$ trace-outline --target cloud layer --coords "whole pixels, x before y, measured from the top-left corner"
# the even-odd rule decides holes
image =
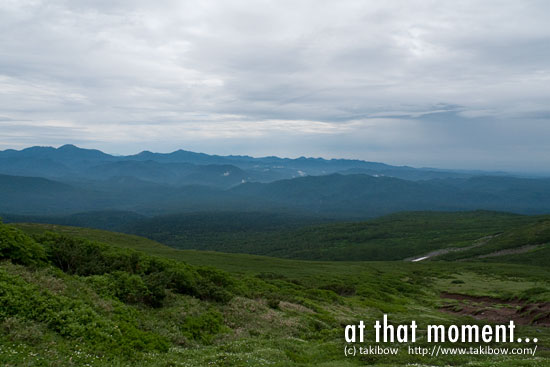
[[[547,1],[504,2],[500,1],[336,1],[139,1],[2,0],[0,6],[0,148],[18,148],[30,145],[56,145],[70,142],[118,153],[132,153],[143,149],[166,151],[180,148],[210,152],[262,155],[348,157],[402,164],[450,167],[543,171],[550,163],[550,28],[547,20],[550,9]]]

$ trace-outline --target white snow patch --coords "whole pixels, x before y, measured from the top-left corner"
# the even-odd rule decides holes
[[[425,256],[411,260],[411,262],[416,262],[424,260],[430,257],[431,256]]]

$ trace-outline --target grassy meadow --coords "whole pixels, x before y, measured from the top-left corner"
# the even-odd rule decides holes
[[[550,331],[544,322],[548,316],[546,309],[535,309],[529,305],[544,305],[550,302],[550,271],[547,267],[518,264],[431,261],[414,263],[401,261],[355,262],[303,261],[252,255],[174,249],[142,237],[99,230],[43,224],[18,224],[14,226],[2,225],[2,262],[0,266],[0,320],[0,363],[9,366],[83,366],[363,366],[444,366],[449,365],[498,366],[546,366],[550,358]],[[511,312],[522,321],[516,331],[517,336],[538,338],[536,356],[445,356],[433,357],[407,354],[408,345],[430,347],[422,331],[427,324],[484,324],[483,313],[497,313],[503,310]],[[392,344],[401,347],[397,355],[344,356],[344,326],[362,320],[370,326],[386,312],[393,324],[404,324],[414,320],[419,324],[419,340],[413,344]],[[478,297],[465,300],[444,297],[448,294]],[[513,343],[505,346],[529,347],[535,344]],[[374,345],[368,335],[365,345]],[[492,297],[489,305],[481,297]]]

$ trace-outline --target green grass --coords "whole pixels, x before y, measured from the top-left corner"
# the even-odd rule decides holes
[[[438,293],[444,291],[502,298],[521,298],[531,301],[550,302],[550,268],[510,264],[447,262],[409,263],[405,262],[341,262],[290,260],[260,256],[174,249],[144,238],[111,232],[72,227],[18,223],[17,228],[35,237],[48,253],[48,244],[40,240],[45,232],[52,231],[74,238],[106,244],[106,254],[125,254],[128,249],[138,250],[147,262],[159,257],[178,264],[184,262],[193,267],[209,266],[227,271],[234,284],[230,289],[231,299],[226,302],[216,302],[168,290],[159,308],[140,303],[125,302],[107,292],[96,280],[111,275],[76,275],[67,273],[52,265],[37,267],[13,264],[8,261],[0,262],[0,273],[6,281],[0,290],[10,288],[14,292],[27,292],[20,305],[7,317],[0,318],[0,363],[5,365],[116,366],[355,366],[403,366],[407,365],[432,366],[460,365],[481,366],[546,366],[550,357],[550,329],[533,326],[518,326],[517,335],[536,336],[540,339],[537,358],[516,357],[462,356],[432,358],[408,355],[405,344],[397,357],[382,356],[344,357],[343,326],[361,320],[371,324],[387,312],[394,323],[407,323],[414,319],[423,327],[429,323],[480,323],[471,318],[443,313],[437,309],[442,303]],[[135,328],[135,335],[145,334],[168,343],[169,349],[136,350],[132,355],[108,352],[91,342],[92,338],[66,335],[39,316],[23,312],[34,297],[46,297],[55,301],[58,309],[53,309],[53,315],[62,314],[75,306],[101,318],[106,327],[125,326]],[[422,337],[416,346],[427,346]]]

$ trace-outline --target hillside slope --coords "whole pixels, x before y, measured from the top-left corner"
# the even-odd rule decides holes
[[[548,266],[550,259],[550,217],[547,216],[538,217],[531,223],[526,224],[513,229],[509,229],[500,235],[491,238],[484,242],[482,246],[477,246],[466,249],[462,251],[453,252],[434,257],[435,260],[462,261],[504,262],[509,263]]]
[[[260,213],[206,213],[184,214],[146,218],[130,223],[122,228],[126,232],[141,235],[180,249],[192,249],[255,254],[288,258],[318,260],[400,260],[439,249],[468,246],[480,238],[502,232],[535,221],[536,217],[524,216],[505,213],[477,211],[473,212],[409,212],[394,214],[367,221],[346,223],[308,223],[308,217],[293,217],[268,215]]]
[[[423,327],[431,322],[446,325],[477,321],[464,314],[453,313],[449,298],[458,292],[473,299],[494,297],[495,310],[502,310],[502,299],[512,299],[528,308],[550,301],[550,274],[547,268],[498,264],[428,263],[422,264],[408,263],[316,262],[276,259],[258,256],[175,250],[143,238],[105,231],[50,225],[25,224],[17,226],[30,234],[32,238],[10,226],[0,224],[0,303],[4,306],[0,312],[0,362],[6,365],[107,366],[118,365],[161,366],[174,365],[197,366],[355,366],[364,365],[366,359],[343,356],[343,325],[361,320],[370,325],[385,312],[393,323],[407,323],[413,318]],[[533,361],[543,366],[549,359],[550,328],[545,327],[547,316],[534,313],[529,316],[512,315],[519,323],[518,334],[539,336],[539,351]],[[367,361],[376,365],[434,365],[431,358],[400,353],[396,355],[371,356]],[[492,366],[494,361],[492,356],[439,356],[438,361],[444,364],[466,364],[481,367]],[[524,365],[524,360],[515,356],[502,356],[499,365],[508,367]],[[415,345],[421,347],[429,346],[422,336]],[[229,273],[211,268],[204,265],[225,268]]]
[[[408,260],[423,258],[431,260],[442,260],[503,261],[544,265],[546,247],[550,241],[548,216],[526,216],[507,213],[482,211],[466,212],[403,212],[361,222],[334,222],[324,218],[261,212],[203,212],[146,217],[130,212],[108,212],[90,212],[58,217],[8,216],[9,221],[29,221],[44,223],[50,221],[56,225],[16,224],[28,230],[37,230],[51,226],[57,230],[70,231],[70,227],[59,226],[64,225],[94,227],[139,235],[178,249],[190,249],[263,255],[294,259],[344,261],[356,260],[367,261]],[[534,257],[530,262],[523,262],[525,257]],[[89,229],[86,234],[102,233]]]
[[[528,179],[497,177],[475,177],[468,179],[453,179],[418,181],[416,182],[388,177],[377,177],[366,175],[349,175],[334,174],[323,176],[312,176],[278,181],[270,183],[246,183],[229,190],[250,200],[259,198],[289,207],[326,215],[341,215],[371,217],[402,211],[423,210],[453,211],[464,210],[485,210],[506,211],[525,214],[537,214],[548,213],[550,206],[550,179]]]

